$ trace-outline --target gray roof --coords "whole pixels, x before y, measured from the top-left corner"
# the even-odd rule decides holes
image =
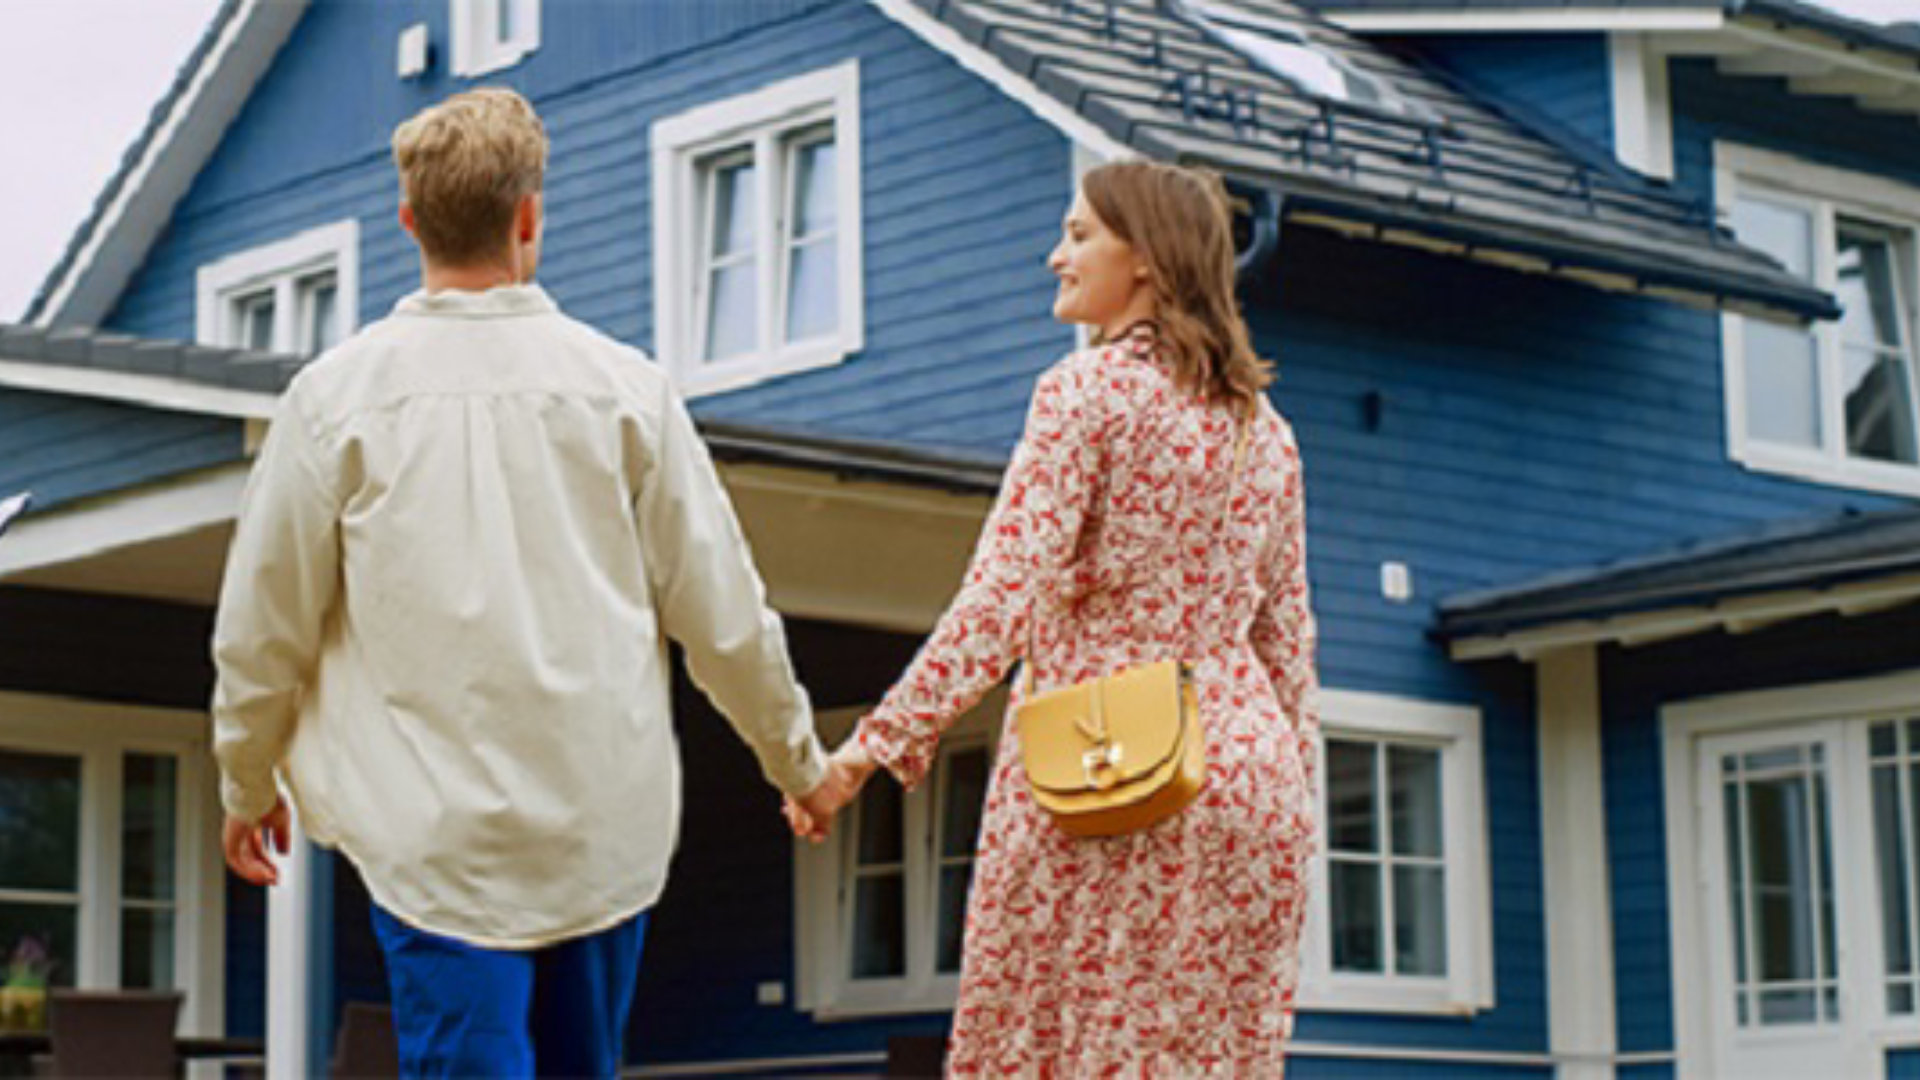
[[[0,359],[183,380],[197,385],[278,394],[307,360],[301,357],[229,348],[218,348],[75,328],[49,330],[25,325],[0,324]]]
[[[1560,0],[1297,0],[1303,6],[1324,12],[1357,13],[1423,13],[1478,11],[1564,11],[1571,7],[1628,11],[1636,9],[1722,11],[1729,15],[1754,15],[1828,33],[1856,45],[1920,54],[1920,21],[1878,24],[1856,19],[1801,0],[1581,0],[1577,5]]]
[[[1708,604],[1741,596],[1801,589],[1822,589],[1853,582],[1920,572],[1920,506],[1870,514],[1853,514],[1773,525],[1756,533],[1686,547],[1623,563],[1562,574],[1520,586],[1448,598],[1440,603],[1438,633],[1448,640],[1513,632],[1541,625]]]
[[[1710,208],[1543,132],[1539,124],[1475,98],[1442,73],[1389,53],[1284,0],[1240,0],[1233,7],[1297,35],[1324,53],[1391,86],[1412,107],[1409,114],[1317,99],[1215,39],[1181,9],[1163,0],[913,0],[929,13],[1116,139],[1149,157],[1211,166],[1234,180],[1284,193],[1288,217],[1410,231],[1457,246],[1463,254],[1520,255],[1549,270],[1566,267],[1621,276],[1627,286],[1681,290],[1810,316],[1837,316],[1833,301],[1715,227]]]

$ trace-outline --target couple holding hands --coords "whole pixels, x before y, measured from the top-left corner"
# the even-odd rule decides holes
[[[305,834],[351,858],[371,891],[406,1076],[615,1076],[650,909],[663,889],[679,821],[679,764],[670,723],[668,640],[681,644],[692,677],[754,751],[795,835],[818,842],[866,782],[920,783],[943,731],[1024,658],[1031,692],[1170,659],[1190,669],[1208,772],[1192,804],[1148,828],[1096,839],[1068,835],[1036,805],[1010,731],[994,764],[978,844],[948,1068],[954,1076],[1279,1076],[1290,1025],[1316,806],[1315,625],[1308,602],[1299,452],[1236,306],[1228,202],[1216,177],[1168,165],[1118,162],[1086,174],[1047,263],[1059,280],[1053,315],[1091,328],[1093,343],[1040,375],[1022,436],[959,592],[906,672],[842,747],[826,753],[728,499],[683,402],[647,357],[565,316],[533,280],[540,257],[547,136],[531,105],[512,91],[486,88],[452,97],[401,124],[393,138],[402,224],[421,250],[421,290],[303,370],[285,393],[253,470],[226,570],[215,632],[215,726],[229,866],[255,884],[278,880],[269,850],[287,845],[290,795]]]

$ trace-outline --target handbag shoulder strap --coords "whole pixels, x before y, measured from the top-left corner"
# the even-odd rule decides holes
[[[1254,426],[1258,418],[1259,396],[1248,398],[1245,414],[1239,424],[1232,465],[1228,480],[1228,490],[1215,525],[1215,538],[1217,538],[1232,510],[1234,493]],[[1033,661],[1034,646],[1037,641],[1038,612],[1029,614],[1028,647],[1022,667],[1023,697],[1031,697],[1034,690]]]

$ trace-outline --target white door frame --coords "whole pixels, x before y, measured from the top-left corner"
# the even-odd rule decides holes
[[[1700,857],[1698,772],[1700,740],[1711,736],[1791,726],[1811,731],[1824,722],[1838,726],[1883,714],[1920,711],[1920,669],[1871,678],[1724,695],[1665,706],[1659,711],[1663,750],[1671,969],[1678,1077],[1718,1077],[1718,1028],[1712,964],[1722,955],[1712,945],[1702,900],[1710,861]],[[1886,1023],[1877,975],[1848,995],[1850,971],[1878,972],[1880,928],[1870,888],[1855,888],[1852,909],[1838,916],[1855,928],[1851,962],[1842,944],[1842,1007],[1877,1061],[1888,1047],[1916,1045],[1910,1018],[1893,1025]],[[1833,793],[1837,833],[1842,817],[1872,821],[1866,785],[1844,783],[1853,760],[1836,761]],[[1836,883],[1849,874],[1872,873],[1871,844],[1855,842],[1852,867],[1835,863]],[[1848,731],[1837,741],[1842,748],[1855,746],[1858,731]]]

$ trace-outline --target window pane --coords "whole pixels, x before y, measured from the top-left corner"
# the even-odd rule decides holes
[[[306,311],[305,327],[308,339],[300,344],[305,355],[317,355],[338,343],[337,280],[332,273],[307,278],[301,282],[299,288]]]
[[[1839,235],[1836,296],[1844,310],[1841,322],[1845,342],[1850,345],[1873,347],[1897,347],[1904,344],[1897,313],[1893,248],[1885,236],[1874,231],[1850,228],[1843,222]]]
[[[820,233],[834,230],[837,223],[837,156],[835,143],[831,139],[794,145],[793,156],[795,205],[792,209],[794,239],[804,239]]]
[[[1446,914],[1443,870],[1439,867],[1395,866],[1393,870],[1395,931],[1395,969],[1398,974],[1440,976],[1446,975]]]
[[[0,751],[0,888],[73,892],[78,890],[80,760],[72,756]]]
[[[756,271],[750,260],[713,271],[712,279],[706,359],[717,360],[752,352],[757,346],[757,294]]]
[[[123,763],[124,789],[123,794],[122,879],[124,896],[137,899],[172,900],[175,888],[177,760],[170,756],[127,754]]]
[[[960,971],[966,906],[972,871],[971,864],[943,868],[940,877],[937,950],[937,970],[942,973],[952,973]]]
[[[1891,757],[1898,753],[1897,743],[1898,729],[1894,722],[1887,721],[1873,724],[1870,729],[1870,755],[1876,759]]]
[[[1744,857],[1744,830],[1739,797],[1740,789],[1738,783],[1727,783],[1723,788],[1732,932],[1736,987],[1744,987],[1749,983],[1748,962],[1749,943],[1746,915],[1750,901]],[[1732,754],[1723,758],[1723,769],[1732,767],[1737,760]]]
[[[905,970],[904,926],[904,875],[896,873],[859,878],[855,887],[853,978],[871,978],[903,975]]]
[[[1744,323],[1746,421],[1749,438],[1788,445],[1815,448],[1820,445],[1818,373],[1816,355],[1816,340],[1812,334],[1751,318]]]
[[[1889,985],[1887,1011],[1893,1015],[1911,1015],[1914,1011],[1914,989],[1911,983],[1895,983]]]
[[[989,767],[988,752],[984,747],[951,752],[946,769],[946,785],[943,791],[941,855],[948,857],[971,855],[975,848],[987,785]]]
[[[1339,740],[1327,740],[1326,747],[1328,770],[1328,833],[1330,850],[1372,853],[1379,852],[1378,827],[1379,812],[1376,794],[1376,744]]]
[[[1759,1012],[1761,1025],[1772,1025],[1812,1023],[1816,1020],[1814,992],[1810,989],[1762,991],[1759,995]]]
[[[1842,376],[1849,452],[1857,457],[1911,464],[1920,460],[1916,452],[1916,431],[1910,367],[1902,356],[1851,347],[1842,350]]]
[[[1811,279],[1813,223],[1809,212],[1800,208],[1743,196],[1737,200],[1731,218],[1732,229],[1740,241],[1775,258],[1790,272],[1803,279]]]
[[[838,251],[836,240],[828,238],[792,248],[790,269],[786,333],[787,341],[801,341],[829,334],[836,330],[839,299],[837,285]]]
[[[1334,860],[1330,863],[1332,965],[1335,971],[1377,973],[1383,970],[1381,875],[1379,865]]]
[[[858,834],[856,858],[858,865],[894,865],[903,862],[903,814],[900,788],[894,784],[868,784],[861,794],[858,810]]]
[[[507,43],[512,41],[516,26],[514,20],[514,10],[517,0],[496,0],[497,35],[496,40],[501,43]]]
[[[174,986],[173,962],[174,952],[174,914],[171,910],[125,909],[122,916],[121,987],[129,989],[165,989]]]
[[[1912,969],[1908,890],[1910,840],[1906,833],[1900,798],[1898,765],[1875,766],[1872,772],[1872,794],[1874,809],[1874,831],[1886,972],[1890,975],[1908,974]]]
[[[1440,752],[1436,749],[1392,745],[1388,751],[1388,768],[1392,819],[1391,826],[1392,847],[1395,854],[1437,857],[1441,855],[1443,830],[1440,789]]]
[[[46,974],[49,986],[70,987],[74,985],[77,962],[77,904],[38,904],[0,901],[0,957],[10,969],[17,965],[25,971]]]
[[[1758,977],[1763,982],[1813,980],[1816,976],[1814,964],[1815,911],[1813,894],[1811,837],[1808,832],[1807,784],[1803,775],[1752,781],[1748,786],[1750,839],[1746,850],[1752,869],[1755,910]]]
[[[275,306],[272,292],[267,292],[241,300],[239,304],[242,339],[239,343],[247,348],[260,351],[271,351],[273,347],[273,329]]]
[[[755,214],[754,201],[755,171],[750,159],[739,162],[713,166],[709,178],[713,210],[712,214],[713,230],[709,254],[716,261],[732,256],[752,253],[755,233]]]

